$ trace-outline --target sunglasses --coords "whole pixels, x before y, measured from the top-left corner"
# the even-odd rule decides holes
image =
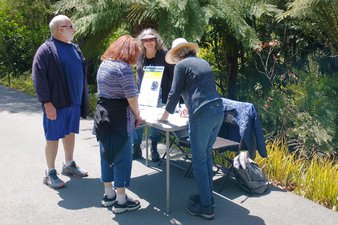
[[[151,42],[156,40],[156,38],[151,38],[147,39],[142,39],[142,42]]]
[[[73,29],[75,29],[73,25],[68,25],[70,26],[63,25],[65,26],[60,26],[63,27]]]

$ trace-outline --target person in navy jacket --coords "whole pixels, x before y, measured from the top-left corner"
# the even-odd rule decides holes
[[[39,47],[34,57],[32,68],[32,76],[38,99],[41,103],[43,112],[43,126],[46,140],[45,151],[47,166],[43,180],[43,183],[53,188],[61,188],[66,185],[58,176],[55,167],[55,161],[58,149],[59,140],[62,139],[64,149],[65,159],[61,173],[68,176],[85,177],[89,174],[77,166],[73,158],[75,142],[75,133],[79,133],[80,116],[86,118],[88,111],[88,90],[85,69],[85,60],[78,46],[72,43],[73,36],[75,31],[71,20],[66,15],[57,15],[50,21],[49,25],[52,37]]]

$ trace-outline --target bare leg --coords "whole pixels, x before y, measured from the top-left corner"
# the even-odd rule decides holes
[[[104,182],[103,185],[104,183],[104,188],[113,188],[112,185],[112,183],[110,182]]]
[[[64,175],[77,177],[79,178],[88,176],[88,172],[82,169],[75,164],[67,165],[67,162],[69,162],[73,163],[73,157],[75,142],[75,135],[76,134],[72,133],[63,138],[62,140],[65,154],[65,163],[62,170],[62,174]]]
[[[122,188],[116,188],[116,191],[117,195],[124,195],[125,193],[125,188],[124,187]]]
[[[116,198],[117,198],[115,190],[113,188],[112,182],[105,182],[103,183],[104,187],[104,197],[101,202],[101,203],[104,207],[108,207],[112,205],[116,202]]]
[[[73,157],[75,142],[75,135],[76,134],[72,133],[68,135],[67,135],[62,139],[63,143],[63,145],[65,153],[65,162],[74,160],[73,159]]]
[[[47,185],[52,188],[56,189],[61,188],[65,186],[65,184],[62,180],[58,178],[55,168],[55,161],[57,153],[59,141],[48,141],[47,139],[45,149],[45,155],[48,169],[52,169],[54,170],[46,171],[45,172],[45,176],[43,179],[43,183]]]
[[[45,155],[48,169],[53,168],[55,168],[55,163],[58,147],[58,141],[48,141],[47,139],[45,147]]]
[[[115,213],[122,213],[126,211],[128,211],[137,210],[139,207],[140,209],[140,203],[138,200],[134,200],[128,197],[129,198],[125,198],[127,197],[125,191],[126,191],[124,187],[120,188],[116,188],[117,197],[116,195],[117,204],[113,206],[113,207],[112,211]]]

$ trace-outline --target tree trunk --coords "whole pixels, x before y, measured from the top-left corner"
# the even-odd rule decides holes
[[[236,85],[238,69],[238,62],[237,57],[232,56],[228,56],[227,59],[229,63],[228,82],[227,81],[228,98],[231,99],[235,99],[236,95]]]
[[[228,65],[228,70],[227,89],[228,93],[227,97],[230,99],[235,99],[236,97],[236,84],[238,72],[238,59],[239,55],[238,52],[239,50],[237,44],[233,44],[229,49],[228,47],[227,57],[226,57]]]

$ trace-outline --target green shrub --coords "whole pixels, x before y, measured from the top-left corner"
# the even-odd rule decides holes
[[[32,60],[36,50],[38,47],[50,34],[48,27],[46,24],[45,20],[48,14],[45,10],[44,2],[39,2],[35,1],[28,5],[25,1],[1,1],[0,6],[0,78],[8,73],[12,73],[12,76],[18,76],[31,68]]]
[[[322,155],[335,156],[338,154],[337,143],[337,127],[335,122],[337,115],[337,103],[336,98],[338,85],[334,78],[322,75],[320,76],[315,73],[307,73],[299,70],[296,74],[290,74],[295,77],[292,81],[290,80],[287,84],[274,87],[264,95],[260,97],[255,97],[262,94],[262,88],[258,85],[256,90],[257,94],[253,94],[249,101],[254,102],[258,108],[266,133],[275,136],[281,133],[286,135],[288,143],[293,143],[292,149],[297,151],[302,155],[310,158],[316,155]]]
[[[95,109],[97,101],[97,95],[98,94],[94,93],[89,92],[88,100],[89,106],[89,116],[93,116],[94,114]]]

